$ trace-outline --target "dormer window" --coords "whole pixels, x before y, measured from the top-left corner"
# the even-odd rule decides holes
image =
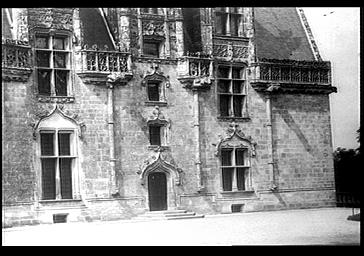
[[[217,35],[236,36],[241,36],[242,34],[242,24],[243,26],[242,19],[242,15],[241,11],[239,7],[217,7],[219,8],[215,8],[215,32]]]

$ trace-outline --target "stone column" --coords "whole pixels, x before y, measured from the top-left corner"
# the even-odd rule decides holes
[[[275,167],[274,154],[273,149],[274,151],[273,144],[273,139],[272,118],[272,113],[271,98],[271,94],[267,92],[266,97],[266,109],[267,117],[268,121],[266,125],[267,128],[268,142],[269,162],[268,163],[270,171],[270,184],[271,182],[270,188],[272,191],[276,189],[277,189],[276,179],[275,174]]]

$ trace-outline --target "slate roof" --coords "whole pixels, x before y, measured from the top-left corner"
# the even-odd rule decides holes
[[[81,32],[83,35],[83,45],[87,44],[89,48],[90,47],[95,44],[102,49],[106,44],[109,50],[115,50],[113,44],[109,35],[103,19],[98,9],[99,8],[80,8],[79,12],[81,24]]]
[[[307,37],[296,8],[289,7],[281,8],[277,8],[273,7],[269,8],[258,7],[254,8],[256,53],[258,59],[264,58],[273,59],[282,59],[299,60],[314,61],[315,59]]]

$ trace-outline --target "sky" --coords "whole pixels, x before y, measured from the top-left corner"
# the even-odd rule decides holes
[[[312,7],[306,8],[302,7],[304,11],[320,53],[323,60],[331,62],[332,70],[332,82],[333,86],[337,87],[337,93],[330,93],[330,99],[331,121],[333,140],[333,147],[334,151],[337,147],[348,148],[357,148],[359,144],[357,142],[357,131],[360,125],[360,62],[360,8],[346,7]]]

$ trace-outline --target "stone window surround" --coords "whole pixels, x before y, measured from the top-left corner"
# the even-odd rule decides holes
[[[225,10],[216,10],[216,7],[215,10],[215,14],[214,31],[214,35],[234,37],[242,37],[244,33],[243,22],[243,18],[242,7],[225,7]],[[225,28],[225,34],[219,33],[217,33],[217,23],[216,18],[217,20],[217,13],[224,14],[226,15]],[[237,35],[231,35],[231,16],[234,15],[238,15],[240,16],[238,20]],[[236,8],[239,10],[236,12],[232,11],[232,8]]]

